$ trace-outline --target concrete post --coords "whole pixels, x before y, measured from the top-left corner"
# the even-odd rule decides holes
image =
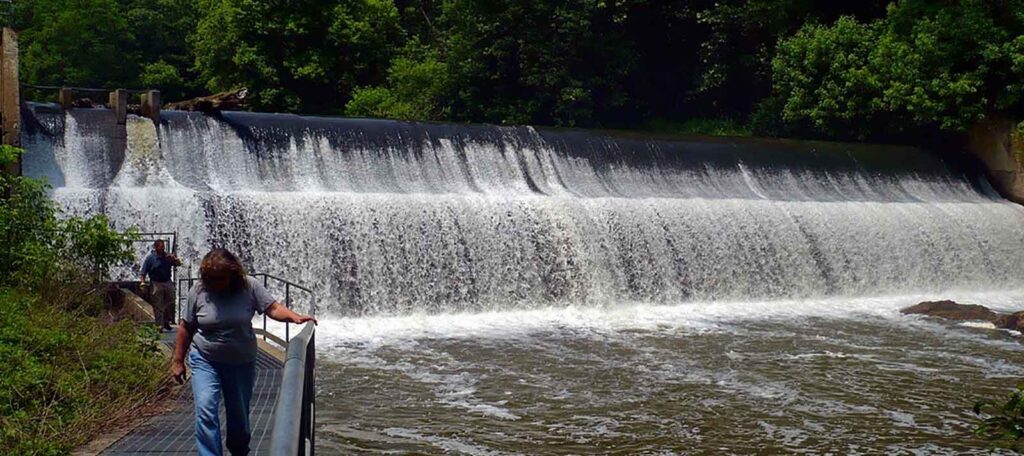
[[[116,125],[126,125],[127,115],[128,93],[126,89],[118,89],[110,93],[109,98],[109,108],[113,111],[115,118]]]
[[[141,99],[141,111],[143,116],[148,117],[158,124],[159,124],[161,106],[160,93],[158,90],[151,90],[142,94]]]
[[[60,88],[59,94],[58,101],[62,108],[66,110],[71,109],[74,104],[74,95],[72,90],[68,88]]]
[[[968,148],[987,168],[989,180],[1004,197],[1024,205],[1024,136],[1018,131],[1016,120],[1001,118],[990,118],[976,124],[968,133]]]
[[[111,138],[111,151],[110,155],[111,175],[115,174],[123,163],[127,146],[127,115],[128,91],[123,89],[117,89],[109,94],[109,108],[112,112],[113,116],[113,126]]]
[[[18,44],[16,31],[8,27],[4,27],[0,36],[0,128],[2,136],[2,144],[20,147],[20,94],[18,62]],[[22,169],[20,157],[18,162],[8,167],[2,171],[21,176]]]

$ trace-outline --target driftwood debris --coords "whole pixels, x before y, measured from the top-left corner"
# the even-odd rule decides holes
[[[191,99],[167,104],[163,106],[163,109],[168,110],[193,111],[207,113],[214,113],[226,110],[237,110],[244,106],[248,91],[247,89],[243,88],[237,90],[227,91],[204,97],[199,97]]]
[[[89,98],[80,98],[72,101],[72,107],[77,108],[94,108],[100,106]]]

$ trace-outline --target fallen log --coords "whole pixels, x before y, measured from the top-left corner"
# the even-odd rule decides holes
[[[223,92],[203,97],[199,97],[187,100],[177,102],[169,103],[163,106],[163,109],[168,110],[190,111],[208,113],[214,113],[227,110],[237,110],[243,108],[249,91],[245,88],[235,90]]]

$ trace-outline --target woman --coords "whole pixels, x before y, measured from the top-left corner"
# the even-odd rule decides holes
[[[210,251],[203,259],[200,266],[200,282],[189,291],[186,309],[179,324],[171,373],[180,384],[185,380],[184,359],[190,346],[188,358],[192,373],[192,386],[195,404],[197,444],[199,455],[222,455],[219,416],[220,400],[223,395],[227,426],[226,446],[232,455],[248,455],[250,439],[249,405],[253,390],[257,347],[252,321],[255,312],[263,313],[275,320],[300,324],[308,321],[317,322],[313,317],[297,314],[273,299],[265,287],[253,278],[246,276],[244,269],[237,257],[226,249],[217,248]]]

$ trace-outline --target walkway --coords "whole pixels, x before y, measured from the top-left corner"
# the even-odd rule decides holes
[[[197,454],[194,435],[194,414],[191,389],[187,383],[182,389],[168,412],[153,417],[118,440],[104,451],[101,455],[192,455]],[[269,454],[272,419],[277,396],[280,388],[282,363],[277,359],[261,349],[258,356],[256,370],[256,378],[251,407],[250,417],[252,426],[251,455]],[[173,346],[173,332],[164,334],[163,343]],[[224,413],[222,405],[221,414],[222,427],[224,422]]]

